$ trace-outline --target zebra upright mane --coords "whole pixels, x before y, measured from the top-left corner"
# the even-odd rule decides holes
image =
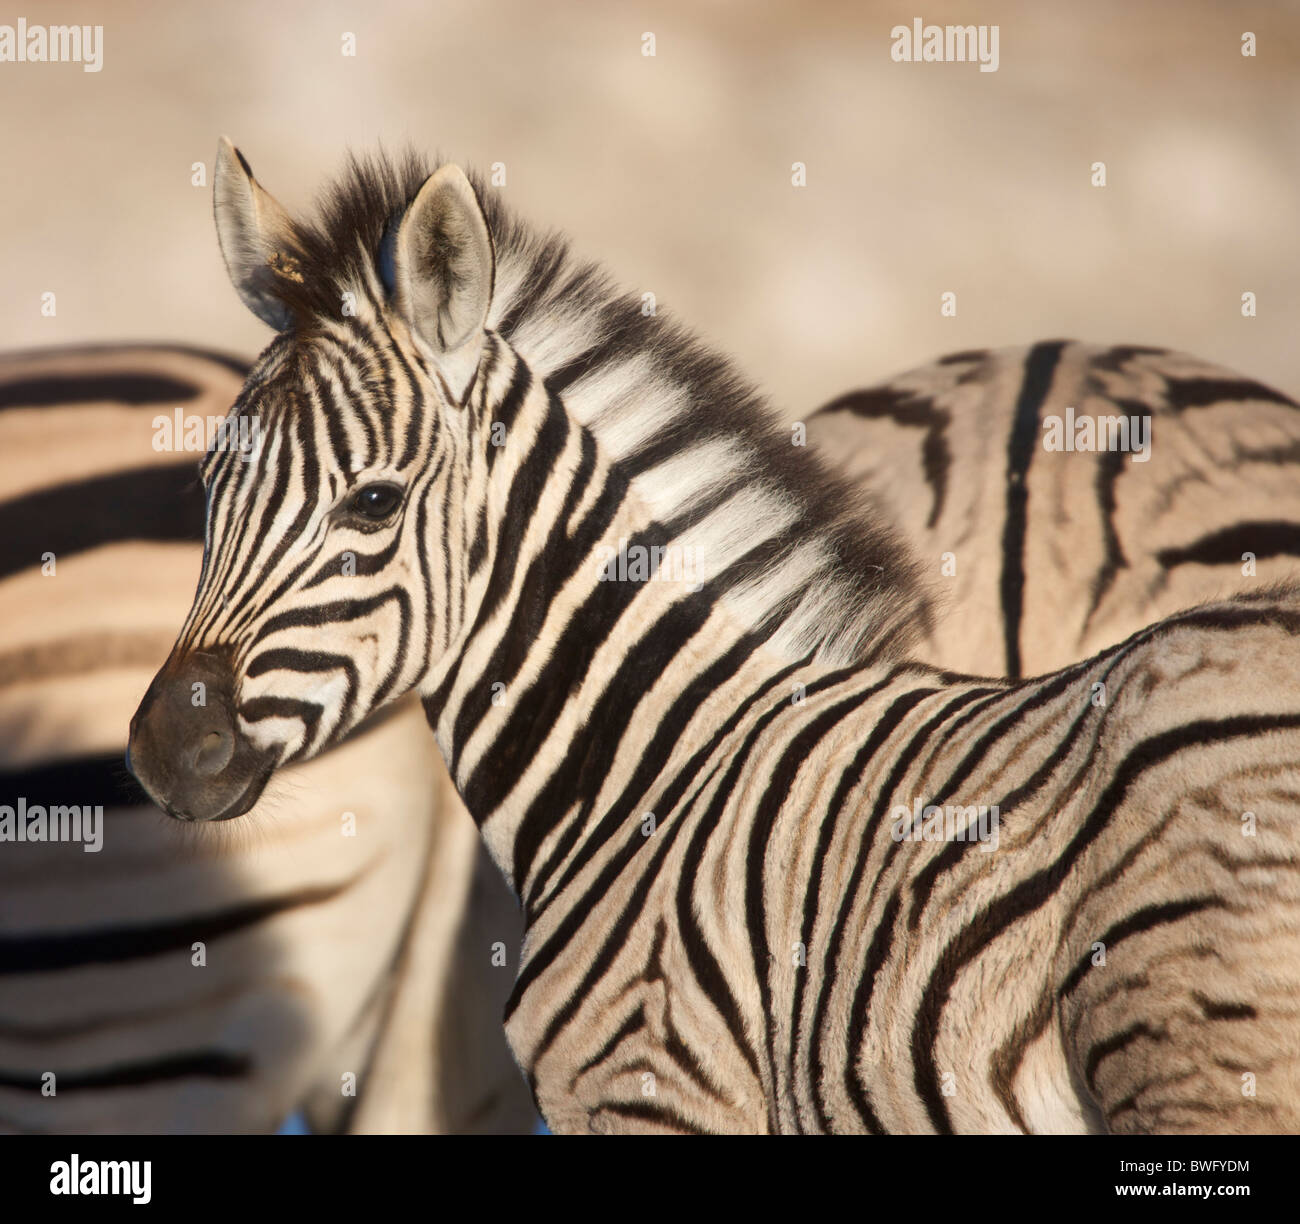
[[[690,509],[693,503],[726,492],[729,514],[712,514],[709,529],[692,541],[715,573],[741,558],[766,531],[772,546],[734,602],[748,622],[773,626],[770,643],[797,658],[813,652],[826,665],[844,665],[903,654],[930,619],[918,568],[908,546],[857,486],[838,476],[776,420],[763,398],[725,359],[672,319],[643,312],[640,298],[619,289],[601,266],[575,256],[562,233],[537,231],[516,218],[478,175],[470,175],[492,235],[496,257],[495,291],[488,324],[520,353],[531,369],[593,435],[663,521]],[[399,159],[350,157],[341,178],[322,196],[318,221],[293,223],[285,262],[267,271],[269,290],[291,310],[298,334],[310,334],[323,320],[336,320],[344,293],[368,299],[379,313],[392,287],[384,270],[386,238],[439,160],[429,163],[410,151]]]

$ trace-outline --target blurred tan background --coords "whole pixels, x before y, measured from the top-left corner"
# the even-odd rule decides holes
[[[93,74],[71,64],[0,64],[0,346],[10,348],[98,339],[178,339],[252,354],[270,337],[228,289],[212,230],[209,187],[190,186],[192,162],[210,164],[220,132],[239,143],[263,183],[290,208],[304,208],[347,149],[410,143],[481,167],[505,162],[508,197],[528,219],[562,227],[631,289],[650,292],[730,353],[793,416],[835,394],[953,350],[1058,336],[1161,344],[1192,351],[1300,395],[1300,348],[1294,343],[1300,242],[1300,11],[1294,3],[1120,2],[854,3],[778,4],[463,0],[414,3],[59,3],[19,5],[31,22],[103,24],[104,68]],[[1000,70],[984,74],[973,65],[891,63],[890,28],[913,20],[1000,25]],[[940,317],[940,293],[958,293],[958,318]],[[1258,294],[1258,318],[1241,318],[1241,293]],[[1106,162],[1109,186],[1090,186],[1091,163]],[[42,292],[57,293],[57,318],[40,316]],[[807,187],[791,187],[792,162],[807,163]],[[1257,57],[1240,55],[1244,30],[1258,35]],[[341,54],[345,31],[356,35],[356,57]],[[655,57],[641,55],[645,32],[656,37]]]

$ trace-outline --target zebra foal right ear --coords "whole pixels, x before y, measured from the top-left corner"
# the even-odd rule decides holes
[[[410,327],[430,349],[462,400],[476,373],[494,286],[495,256],[490,231],[471,182],[459,167],[448,163],[428,178],[408,207],[397,228],[392,251],[392,269],[396,305]]]
[[[247,162],[229,139],[223,136],[219,142],[214,179],[214,213],[220,248],[233,284],[240,297],[252,312],[277,331],[288,330],[292,321],[290,311],[273,295],[271,270],[286,274],[292,274],[284,247],[292,225],[283,208],[257,183]]]

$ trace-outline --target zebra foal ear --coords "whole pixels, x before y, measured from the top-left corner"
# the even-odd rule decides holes
[[[427,179],[399,222],[393,249],[393,276],[396,306],[414,332],[429,346],[456,389],[467,389],[476,373],[493,290],[495,255],[487,223],[472,185],[460,167],[446,164]]]
[[[252,312],[277,331],[286,330],[292,323],[290,312],[273,294],[271,270],[283,273],[290,270],[291,261],[283,249],[292,224],[285,211],[256,181],[247,162],[227,137],[222,137],[219,143],[214,179],[214,212],[220,248],[233,284],[240,297]]]

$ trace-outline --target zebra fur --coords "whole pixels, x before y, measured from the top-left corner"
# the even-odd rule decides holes
[[[1148,346],[1096,346],[1054,340],[1026,348],[956,353],[868,388],[838,396],[807,418],[807,439],[837,471],[868,487],[925,560],[936,613],[917,648],[918,656],[942,668],[1001,672],[1014,678],[1055,670],[1117,643],[1155,621],[1199,602],[1256,590],[1300,574],[1300,406],[1275,390],[1200,359]],[[1149,432],[1149,454],[1139,462],[1123,451],[1070,451],[1047,449],[1048,426],[1072,413],[1098,420],[1142,421]]]
[[[286,324],[251,376],[242,406],[262,420],[270,440],[254,464],[217,451],[206,460],[208,556],[190,617],[132,724],[133,767],[163,806],[186,819],[229,818],[245,808],[278,765],[316,753],[374,708],[416,687],[461,794],[524,905],[527,935],[506,1029],[549,1125],[558,1130],[843,1131],[1296,1129],[1300,910],[1296,876],[1294,638],[1300,606],[1288,589],[1182,613],[1075,667],[1023,684],[958,676],[906,658],[920,596],[902,543],[810,455],[791,460],[747,387],[676,329],[616,331],[620,299],[553,242],[535,243],[454,169],[352,172],[317,229],[277,220],[231,146],[219,162],[217,226],[234,282],[250,307]],[[241,771],[190,767],[193,743],[158,716],[169,691],[198,665],[230,672],[234,711],[217,732]],[[602,581],[597,545],[703,546],[711,568],[702,584]],[[914,801],[957,805],[960,839],[889,835]],[[1001,810],[1010,853],[985,855],[966,835],[976,805]],[[1088,959],[1110,938],[1109,974]],[[395,227],[391,278],[380,255]],[[582,308],[560,314],[569,286]],[[1259,825],[1241,837],[1247,803]]]

